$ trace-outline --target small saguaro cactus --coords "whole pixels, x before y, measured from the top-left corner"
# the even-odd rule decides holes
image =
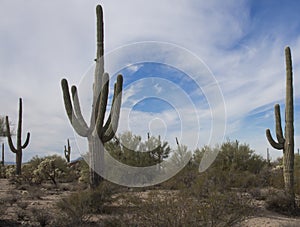
[[[1,163],[4,167],[5,160],[4,153],[4,143],[2,143],[2,159]]]
[[[270,165],[270,155],[269,148],[267,148],[267,152],[266,156],[267,154],[266,158],[267,164]]]
[[[286,92],[285,115],[285,131],[283,136],[281,121],[280,108],[279,104],[275,105],[276,134],[277,142],[272,138],[269,128],[266,131],[266,136],[268,140],[272,147],[279,150],[283,150],[283,171],[285,188],[286,194],[290,197],[291,201],[291,208],[295,207],[294,179],[294,116],[293,93],[293,78],[292,67],[291,52],[289,47],[285,47],[286,71]]]
[[[172,160],[174,165],[177,166],[182,166],[182,167],[186,165],[187,161],[190,160],[191,154],[188,150],[187,146],[180,143],[180,142],[176,136],[175,139],[177,147],[174,151],[174,152],[171,159]]]
[[[177,137],[175,137],[176,142],[177,146],[181,146],[180,145]]]
[[[17,139],[16,137],[17,143],[15,147],[13,144],[12,137],[10,129],[9,120],[8,116],[6,116],[6,121],[7,133],[8,143],[10,148],[12,152],[16,154],[16,175],[21,175],[22,154],[22,150],[26,148],[28,146],[30,138],[30,134],[28,131],[26,139],[23,145],[22,144],[22,100],[20,97],[19,102],[19,116],[17,132]]]
[[[70,159],[71,149],[70,143],[68,138],[67,140],[67,147],[65,144],[64,149],[64,154],[66,159],[68,163],[70,163]]]
[[[90,121],[90,125],[87,124],[82,115],[76,86],[72,86],[71,90],[72,96],[72,101],[70,96],[68,83],[66,79],[62,79],[61,83],[65,108],[69,119],[75,131],[81,136],[87,138],[89,150],[90,182],[90,187],[94,188],[98,186],[102,180],[102,177],[98,174],[104,172],[104,144],[112,139],[115,135],[118,125],[121,103],[123,79],[122,75],[118,75],[117,80],[114,86],[114,93],[110,113],[106,123],[104,121],[108,98],[109,81],[109,77],[108,73],[104,73],[104,59],[103,55],[104,53],[103,30],[103,13],[102,8],[99,4],[96,8],[97,20],[97,45],[96,66],[94,76],[93,90],[92,111]]]

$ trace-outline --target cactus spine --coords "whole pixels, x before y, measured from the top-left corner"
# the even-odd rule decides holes
[[[17,132],[17,143],[16,147],[13,145],[12,136],[10,131],[9,120],[8,116],[6,116],[6,123],[7,131],[8,143],[10,148],[12,152],[16,154],[16,175],[21,175],[22,154],[22,150],[26,148],[28,146],[30,138],[30,134],[28,131],[26,139],[23,145],[22,144],[21,140],[22,138],[22,100],[20,97],[19,102],[19,116]]]
[[[94,77],[93,92],[92,111],[90,121],[90,126],[88,126],[82,115],[78,97],[78,94],[76,86],[72,86],[71,90],[72,94],[72,101],[71,101],[67,79],[62,79],[61,83],[65,108],[69,119],[75,131],[81,136],[87,138],[89,147],[90,187],[94,188],[98,186],[102,180],[102,177],[98,174],[104,172],[104,144],[113,138],[117,129],[118,125],[120,111],[123,79],[122,75],[118,75],[117,80],[114,86],[114,94],[110,114],[105,124],[104,120],[108,97],[109,79],[109,75],[104,72],[104,59],[103,55],[104,53],[103,30],[103,13],[102,8],[99,4],[96,8],[97,20],[97,50],[96,65]]]
[[[291,52],[289,47],[285,47],[286,71],[286,93],[285,116],[285,132],[283,136],[281,123],[280,108],[279,104],[276,104],[275,107],[276,131],[277,143],[272,137],[269,129],[266,130],[266,135],[268,140],[272,147],[279,150],[283,150],[283,170],[284,178],[285,190],[287,194],[291,199],[291,205],[293,209],[295,206],[294,179],[294,117],[293,94],[293,82]]]
[[[67,147],[65,144],[64,149],[64,151],[65,157],[68,163],[70,163],[70,161],[71,147],[69,142],[69,138],[67,141]]]

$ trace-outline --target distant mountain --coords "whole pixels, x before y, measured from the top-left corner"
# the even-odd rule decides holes
[[[77,158],[73,160],[71,160],[71,163],[76,162],[83,160],[84,160],[84,158],[80,156],[80,157]],[[16,163],[12,161],[8,162],[3,163],[6,165],[15,165]],[[21,164],[26,164],[29,162],[24,162]]]
[[[4,162],[4,165],[15,165],[17,163],[13,162]]]
[[[76,159],[70,161],[70,163],[78,162],[79,161],[84,160],[84,158],[80,156],[81,157],[79,157]]]

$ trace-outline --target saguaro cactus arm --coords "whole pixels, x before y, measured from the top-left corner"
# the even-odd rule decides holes
[[[26,139],[23,145],[21,145],[22,134],[22,100],[20,97],[19,102],[19,118],[18,125],[17,140],[19,144],[19,145],[17,143],[17,146],[21,146],[21,149],[25,149],[29,143],[30,138],[30,134],[28,131],[27,134]]]
[[[23,149],[24,149],[28,146],[30,138],[30,134],[28,131],[25,142],[24,143],[21,147]]]
[[[104,143],[110,140],[114,137],[118,127],[120,112],[122,96],[123,79],[122,75],[118,75],[117,80],[114,87],[115,87],[113,99],[109,117],[106,123],[102,132],[102,140]]]
[[[102,81],[103,87],[100,94],[99,100],[98,110],[97,112],[96,125],[95,129],[100,137],[103,129],[103,123],[104,121],[107,104],[109,88],[109,75],[106,73],[103,74],[103,79]]]
[[[17,149],[14,145],[11,137],[11,133],[9,123],[9,119],[7,115],[6,118],[6,124],[7,132],[8,144],[10,148],[13,153],[17,153],[18,150]]]
[[[284,144],[285,140],[283,136],[282,128],[281,123],[280,107],[279,104],[276,104],[274,108],[275,116],[276,128],[276,132],[277,142],[273,139],[269,128],[268,130],[267,128],[266,132],[266,136],[268,140],[272,147],[276,149],[281,150],[284,148]]]
[[[89,128],[88,128],[86,123],[83,118],[81,113],[80,112],[79,116],[80,117],[76,116],[72,103],[69,91],[69,88],[68,83],[66,79],[62,79],[61,83],[63,94],[64,103],[68,118],[74,129],[79,135],[83,137],[87,137],[89,133]],[[73,96],[75,100],[75,104],[77,105],[79,105],[75,108],[77,112],[80,111],[79,102],[77,95],[78,94],[74,95]],[[76,88],[74,89],[73,87],[73,90],[76,90]]]
[[[77,117],[79,122],[82,126],[84,128],[88,129],[88,126],[85,121],[83,117],[78,96],[78,92],[76,86],[72,86],[71,88],[72,96],[74,107],[75,113]]]

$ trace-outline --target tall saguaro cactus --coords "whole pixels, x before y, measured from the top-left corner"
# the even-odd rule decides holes
[[[70,159],[71,149],[70,143],[68,138],[67,143],[67,147],[65,144],[64,149],[64,154],[66,159],[68,163],[70,163]]]
[[[111,110],[108,118],[106,122],[104,122],[105,115],[108,98],[109,80],[109,75],[104,72],[104,59],[103,55],[104,53],[103,30],[103,13],[102,8],[99,4],[96,8],[97,20],[97,46],[96,65],[94,77],[93,90],[92,111],[90,121],[90,125],[87,124],[82,115],[76,86],[72,86],[71,90],[72,96],[72,101],[71,101],[67,79],[63,79],[61,82],[65,107],[69,119],[75,131],[81,136],[87,138],[89,147],[90,169],[90,187],[93,188],[97,187],[103,178],[98,174],[104,172],[104,144],[113,138],[117,129],[118,125],[121,103],[122,89],[123,79],[122,75],[118,75],[117,80],[114,86],[114,93]]]
[[[283,150],[283,169],[285,189],[286,193],[290,196],[291,200],[291,204],[294,208],[295,204],[294,181],[294,116],[293,93],[293,78],[292,67],[291,52],[289,47],[286,47],[285,51],[286,67],[286,93],[285,116],[285,131],[283,136],[281,121],[280,108],[279,104],[275,105],[276,134],[277,143],[272,137],[269,129],[266,130],[266,135],[268,140],[272,147],[279,150]]]
[[[27,136],[25,141],[22,146],[22,104],[22,100],[20,97],[19,102],[19,116],[17,132],[17,143],[15,147],[13,144],[12,137],[9,124],[9,119],[7,115],[6,117],[6,121],[7,133],[8,143],[10,148],[12,152],[16,154],[16,175],[21,175],[22,154],[22,150],[26,148],[28,146],[30,138],[30,134],[28,131]]]

